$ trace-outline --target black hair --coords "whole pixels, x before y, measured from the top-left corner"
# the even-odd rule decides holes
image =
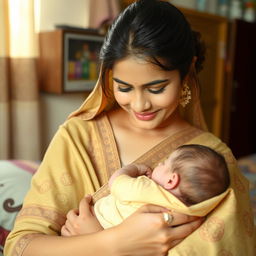
[[[164,70],[173,70],[178,69],[182,80],[187,75],[194,56],[198,57],[195,65],[196,71],[200,71],[204,57],[204,51],[200,39],[200,34],[191,30],[190,26],[181,11],[168,2],[157,0],[139,0],[128,6],[117,18],[111,26],[106,36],[100,52],[100,60],[102,64],[102,69],[103,87],[104,85],[104,78],[107,70],[112,69],[115,62],[131,55],[142,58],[159,66]]]

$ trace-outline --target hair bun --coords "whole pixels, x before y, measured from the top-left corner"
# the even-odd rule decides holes
[[[206,46],[204,41],[202,40],[201,33],[196,31],[192,31],[194,40],[195,48],[195,55],[197,58],[195,65],[195,68],[198,74],[203,68],[203,63],[205,60]]]

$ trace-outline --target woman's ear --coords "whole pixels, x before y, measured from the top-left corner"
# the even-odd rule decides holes
[[[180,175],[178,173],[174,172],[172,173],[170,173],[170,175],[168,179],[169,180],[166,180],[164,187],[167,190],[171,190],[177,187],[180,181]]]

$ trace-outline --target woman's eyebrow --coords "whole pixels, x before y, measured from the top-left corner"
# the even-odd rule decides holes
[[[163,83],[169,81],[169,79],[165,79],[161,80],[155,80],[151,82],[144,84],[142,85],[145,86],[149,86]]]
[[[155,80],[148,83],[143,84],[143,86],[149,86],[163,83],[169,81],[169,79],[164,79],[162,80]],[[118,83],[123,84],[128,86],[132,86],[132,85],[128,83],[117,78],[114,78],[112,79]]]
[[[132,86],[132,85],[117,78],[113,78],[114,81],[118,83],[130,86]]]

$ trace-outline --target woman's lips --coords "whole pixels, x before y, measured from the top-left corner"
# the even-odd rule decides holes
[[[139,113],[135,112],[134,113],[137,119],[144,121],[148,121],[154,119],[157,114],[157,112],[140,113]]]

